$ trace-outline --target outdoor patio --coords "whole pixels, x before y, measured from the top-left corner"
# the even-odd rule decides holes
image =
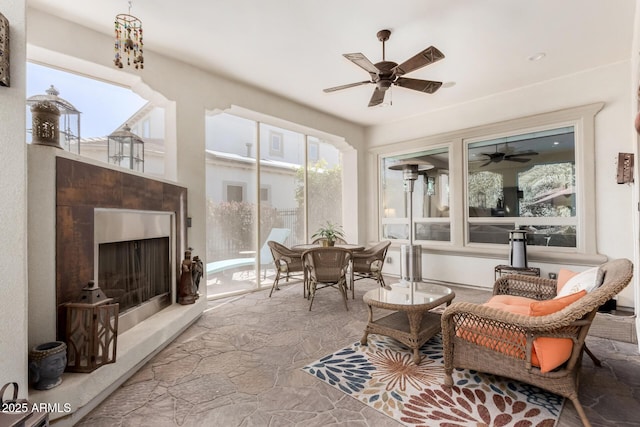
[[[305,373],[300,368],[313,361],[360,339],[367,320],[367,311],[362,299],[363,293],[377,286],[372,280],[356,282],[355,300],[349,300],[349,311],[344,310],[340,293],[329,289],[318,293],[312,312],[308,310],[308,303],[302,296],[302,287],[299,281],[281,285],[281,289],[268,299],[268,289],[244,295],[209,302],[209,307],[199,320],[146,364],[129,380],[86,417],[79,425],[90,426],[138,425],[143,426],[195,426],[214,425],[237,426],[267,425],[344,426],[395,426],[399,423]],[[590,348],[603,362],[603,368],[596,368],[588,357],[584,359],[581,380],[580,399],[593,426],[633,426],[639,424],[637,413],[640,402],[640,358],[636,344],[589,337],[587,341]],[[484,301],[490,293],[486,290],[455,287],[456,301]],[[581,426],[580,421],[572,404],[566,401],[557,425],[562,426]]]

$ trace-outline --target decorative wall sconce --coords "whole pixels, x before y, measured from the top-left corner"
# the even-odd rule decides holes
[[[131,66],[132,58],[135,69],[144,69],[143,46],[143,32],[141,20],[134,16],[130,15],[132,2],[129,0],[129,14],[118,14],[115,19],[115,42],[114,46],[115,52],[114,65],[119,68],[123,68],[124,60],[126,55],[126,62],[127,66]]]
[[[0,86],[10,87],[10,43],[9,22],[0,12]]]
[[[618,153],[617,179],[617,184],[634,183],[634,153]]]
[[[92,280],[82,291],[81,302],[66,304],[66,315],[67,371],[89,373],[105,364],[114,363],[116,359],[117,335],[118,326],[119,304],[113,302],[113,298],[107,298],[97,285]]]
[[[132,132],[129,126],[125,124],[124,128],[114,132],[108,136],[108,162],[129,168],[140,172],[144,172],[144,141],[138,136]]]

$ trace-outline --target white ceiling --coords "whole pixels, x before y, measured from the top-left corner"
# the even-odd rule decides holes
[[[133,0],[131,13],[143,21],[146,50],[160,53],[256,86],[282,96],[363,125],[381,124],[448,107],[611,63],[630,60],[636,0],[394,0],[186,0]],[[380,29],[389,29],[393,32],[386,46],[386,59],[400,63],[432,44],[445,54],[443,60],[408,74],[412,78],[441,81],[447,84],[433,95],[393,86],[391,107],[367,107],[374,85],[366,85],[326,94],[321,89],[369,79],[366,72],[343,57],[344,53],[362,52],[374,63],[382,60],[382,46],[375,36]],[[29,6],[111,35],[115,14],[128,12],[128,1],[122,0],[26,0]],[[538,52],[546,52],[545,58],[536,62],[527,59]],[[144,73],[154,73],[153,64],[147,61]]]

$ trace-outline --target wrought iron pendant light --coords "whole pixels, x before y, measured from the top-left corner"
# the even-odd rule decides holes
[[[119,68],[123,68],[125,61],[127,66],[133,65],[136,69],[144,69],[143,46],[143,34],[142,23],[140,19],[130,14],[132,1],[129,1],[129,14],[118,14],[115,19],[115,41],[114,48],[115,52],[114,65]]]

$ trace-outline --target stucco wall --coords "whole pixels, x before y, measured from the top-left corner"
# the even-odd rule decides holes
[[[2,180],[0,187],[0,198],[2,205],[0,212],[0,324],[0,385],[13,380],[19,383],[22,397],[27,395],[27,306],[26,197],[27,191],[26,186],[25,101],[26,82],[25,75],[25,25],[25,2],[11,0],[0,0],[0,12],[8,19],[10,27],[11,87],[0,87],[0,168]]]

